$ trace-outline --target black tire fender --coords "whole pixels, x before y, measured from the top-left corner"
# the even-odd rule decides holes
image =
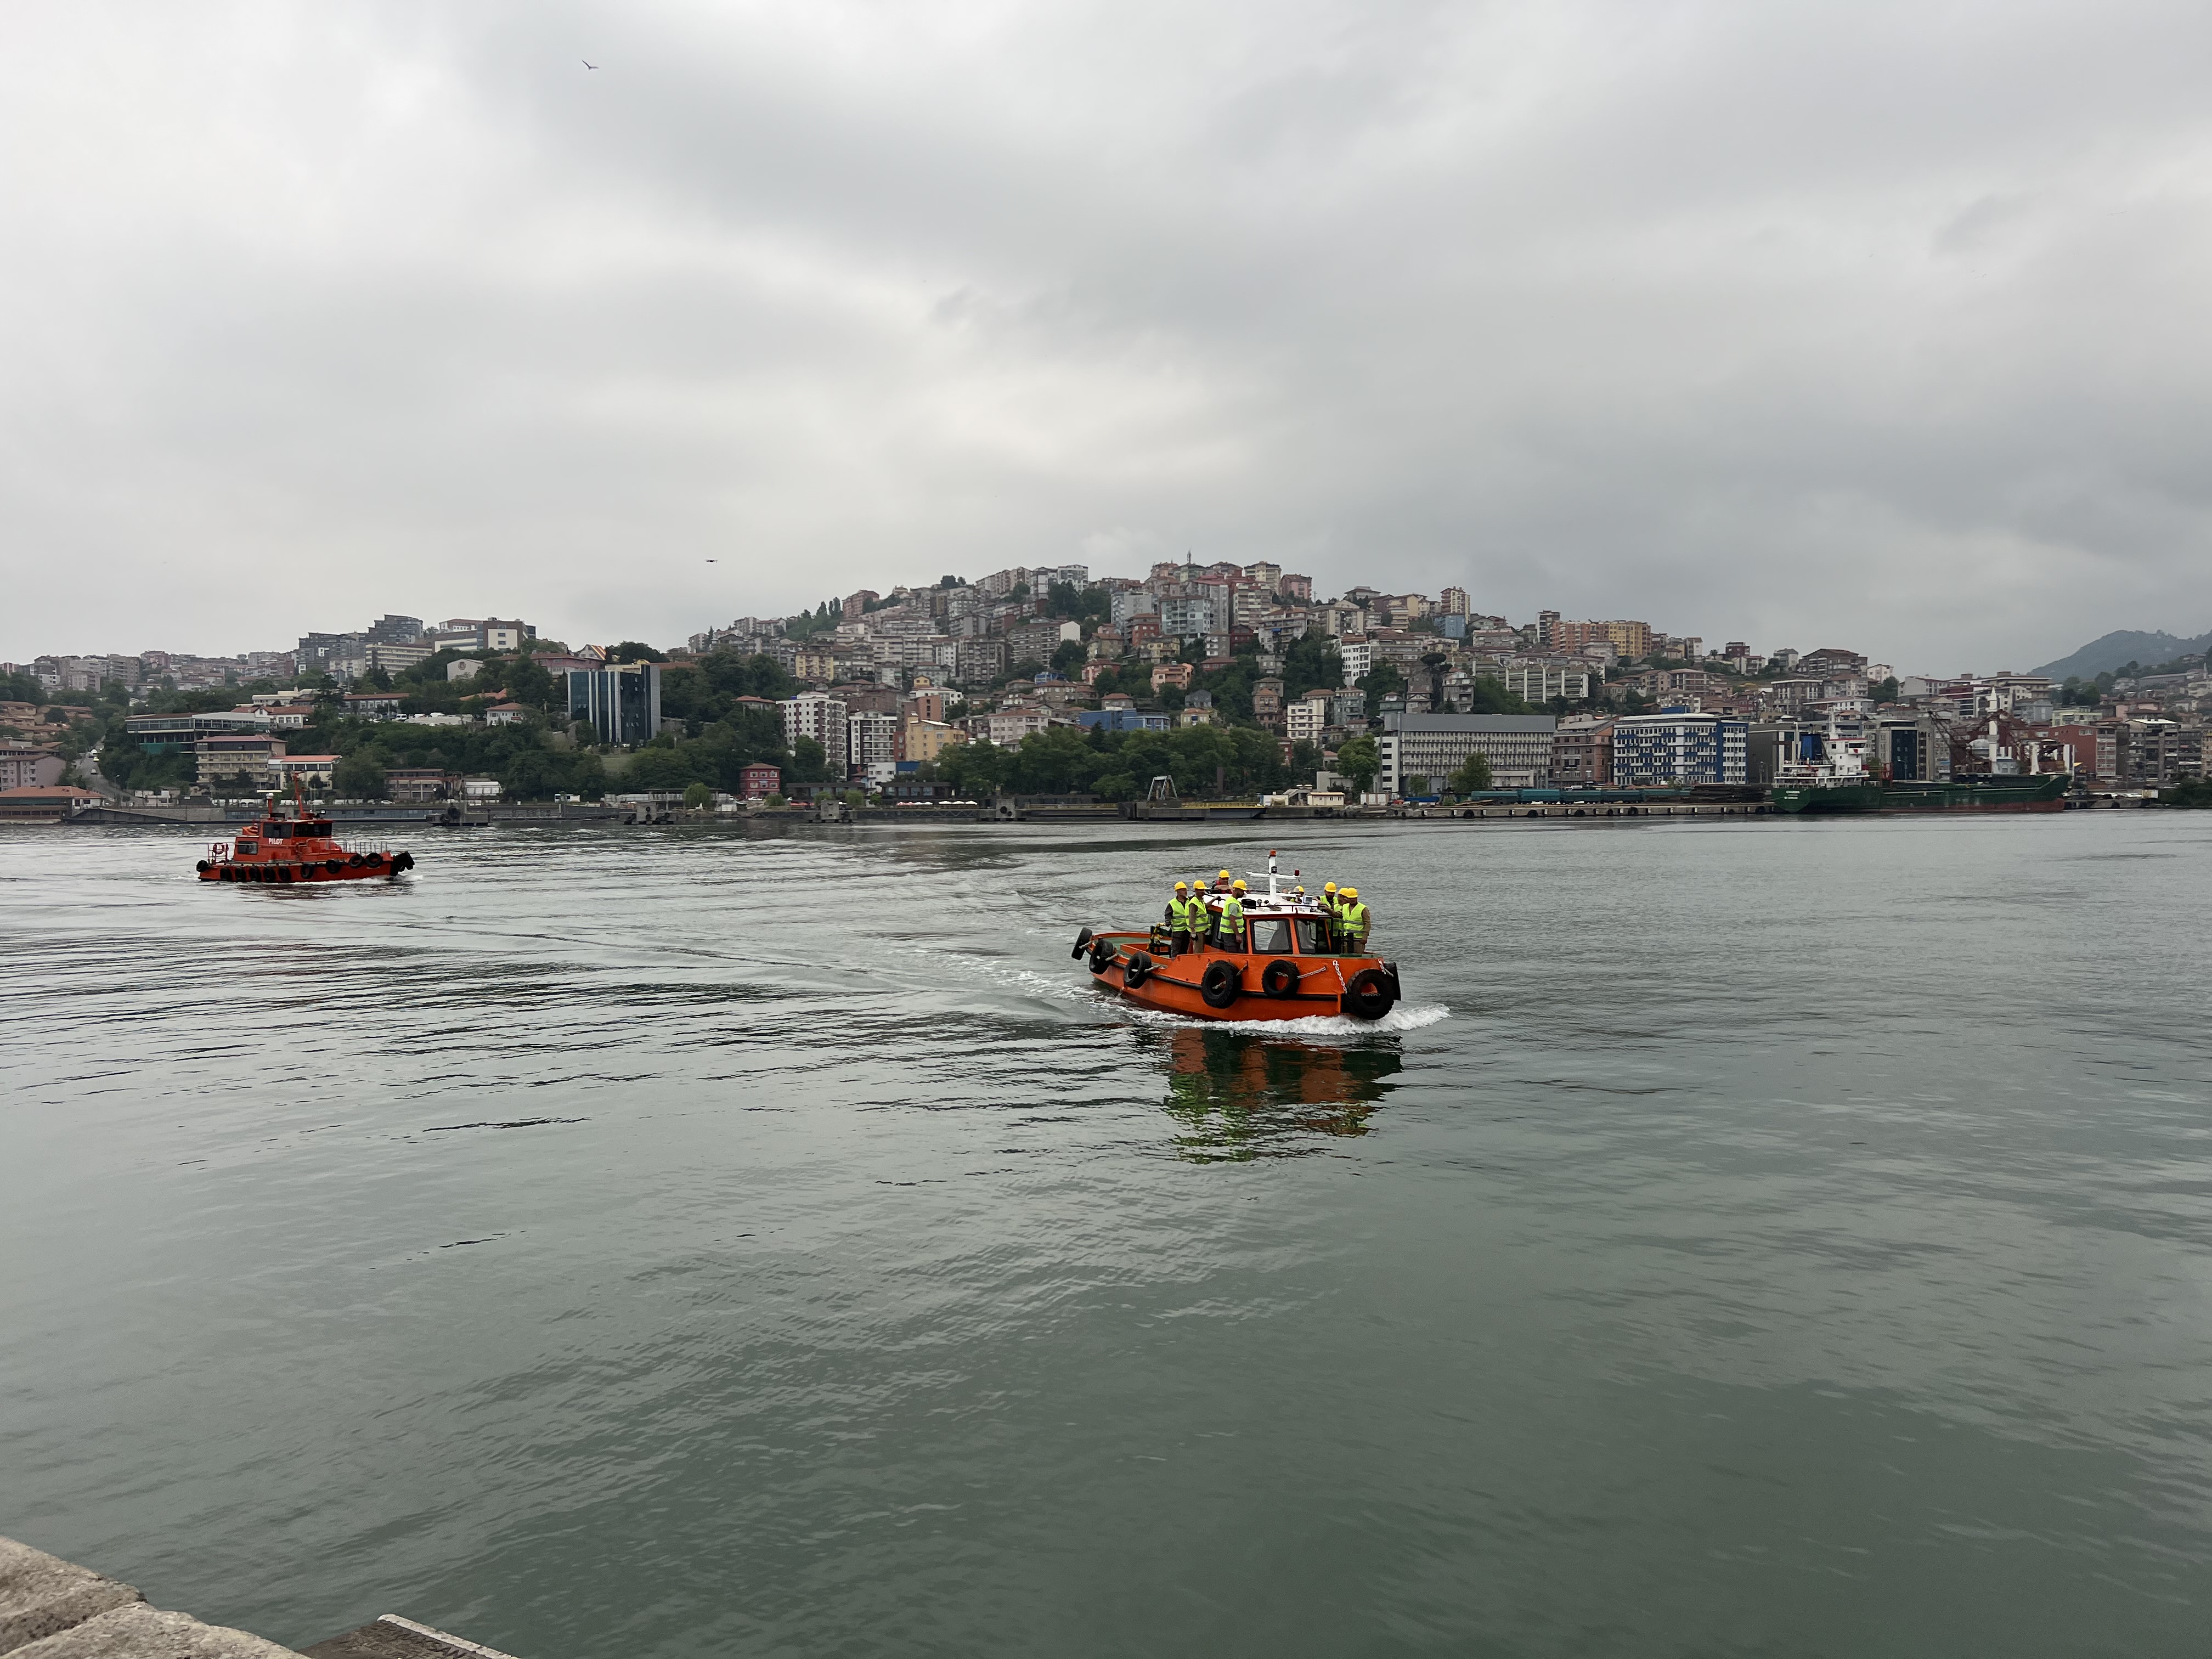
[[[1085,927],[1079,930],[1071,952],[1071,958],[1079,958],[1082,957],[1093,937],[1093,931]]]
[[[1261,990],[1267,995],[1279,998],[1288,997],[1296,994],[1302,979],[1301,972],[1293,962],[1279,957],[1267,964],[1261,976]]]
[[[199,872],[204,874],[212,867],[211,861],[204,859],[197,861],[196,870]]]
[[[332,858],[325,861],[325,869],[332,876],[337,876],[345,867],[344,861],[337,858]]]
[[[1242,969],[1238,964],[1226,960],[1217,960],[1208,966],[1201,978],[1200,988],[1202,999],[1208,1006],[1216,1009],[1226,1009],[1234,1004],[1243,991]]]
[[[1125,987],[1133,989],[1141,987],[1155,970],[1157,963],[1148,953],[1140,951],[1132,953],[1123,963]]]
[[[1116,951],[1111,942],[1103,939],[1094,939],[1090,948],[1089,957],[1089,970],[1095,975],[1103,975],[1115,959]]]
[[[1344,1012],[1360,1019],[1375,1020],[1386,1015],[1397,1000],[1394,981],[1379,969],[1369,968],[1355,975],[1346,987],[1341,1001]]]
[[[362,855],[357,853],[349,854],[346,862],[349,867],[359,867],[363,862]]]

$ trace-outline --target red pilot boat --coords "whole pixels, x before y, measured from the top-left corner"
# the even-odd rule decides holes
[[[286,884],[392,879],[415,865],[411,853],[350,849],[332,836],[333,823],[310,813],[295,780],[292,816],[283,817],[272,793],[260,822],[240,826],[233,842],[215,842],[196,866],[200,881]]]
[[[1316,899],[1283,891],[1275,855],[1270,852],[1265,893],[1255,890],[1243,899],[1245,933],[1234,950],[1206,941],[1176,953],[1168,929],[1096,933],[1085,927],[1078,935],[1072,956],[1085,958],[1096,981],[1150,1006],[1200,1018],[1229,1021],[1285,1020],[1340,1014],[1367,1021],[1382,1018],[1401,998],[1396,964],[1375,957],[1335,951],[1328,916]]]

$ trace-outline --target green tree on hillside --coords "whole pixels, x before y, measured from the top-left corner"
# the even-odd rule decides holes
[[[332,772],[332,791],[337,796],[348,799],[382,799],[387,789],[386,769],[373,754],[364,751],[346,756],[338,761]]]

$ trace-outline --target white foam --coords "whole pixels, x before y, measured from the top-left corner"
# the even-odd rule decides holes
[[[1099,992],[1100,999],[1145,1022],[1191,1028],[1222,1030],[1244,1033],[1305,1037],[1352,1036],[1418,1030],[1437,1023],[1449,1017],[1451,1011],[1444,1005],[1395,1007],[1380,1019],[1364,1020],[1345,1015],[1317,1015],[1280,1020],[1216,1020],[1186,1015],[1141,1004],[1107,990]]]

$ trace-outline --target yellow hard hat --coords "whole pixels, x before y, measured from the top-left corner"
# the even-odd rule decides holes
[[[1240,878],[1232,883],[1232,891],[1243,891],[1247,890],[1247,884],[1245,881]]]
[[[1228,869],[1224,868],[1218,872],[1218,879],[1229,879],[1231,873]]]
[[[1188,890],[1188,884],[1178,880],[1175,884],[1175,890],[1180,891]]]
[[[1358,890],[1353,887],[1346,887],[1341,890],[1342,896],[1356,899],[1358,896]]]
[[[1338,891],[1337,884],[1333,882],[1324,884],[1324,891],[1329,893],[1334,893]]]
[[[1294,889],[1295,895],[1302,897],[1305,896],[1305,890],[1301,884]]]

